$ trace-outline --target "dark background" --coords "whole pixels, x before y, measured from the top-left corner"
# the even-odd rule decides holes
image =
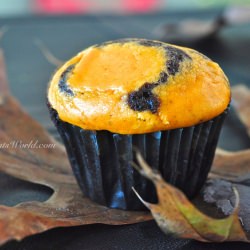
[[[138,15],[118,16],[105,15],[101,16],[83,16],[31,17],[0,19],[0,27],[5,25],[8,29],[1,41],[1,46],[4,50],[9,81],[12,93],[20,101],[24,108],[52,134],[59,138],[49,118],[45,103],[47,84],[56,68],[47,61],[37,46],[35,41],[40,40],[55,56],[64,61],[68,59],[87,46],[109,40],[127,37],[134,37],[154,39],[160,39],[154,32],[155,28],[166,22],[179,21],[188,17],[206,19],[213,19],[220,14],[221,10],[212,10],[203,12],[167,13],[162,13]],[[27,238],[20,242],[13,241],[1,246],[0,250],[18,249],[22,250],[65,249],[153,249],[182,249],[186,250],[201,249],[250,249],[250,245],[241,243],[206,244],[189,240],[173,239],[173,237],[164,235],[153,221],[134,225],[122,226],[93,225],[77,227],[53,229],[44,233]],[[250,24],[233,27],[227,27],[220,32],[217,37],[198,41],[186,42],[176,41],[175,43],[185,45],[197,49],[219,63],[229,78],[232,85],[243,83],[250,85]],[[51,190],[45,187],[21,181],[0,173],[0,204],[12,206],[22,201],[33,200],[45,201],[51,194]],[[250,141],[243,127],[232,110],[223,129],[220,141],[220,146],[229,150],[235,150],[250,147]]]

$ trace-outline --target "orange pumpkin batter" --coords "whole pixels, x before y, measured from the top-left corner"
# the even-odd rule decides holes
[[[61,120],[88,130],[107,130],[115,133],[126,134],[138,134],[191,126],[211,119],[222,113],[227,107],[230,101],[230,88],[228,80],[219,66],[214,62],[194,50],[159,42],[140,39],[124,39],[93,46],[81,52],[64,64],[55,74],[50,83],[48,91],[48,99],[51,105],[58,113]]]

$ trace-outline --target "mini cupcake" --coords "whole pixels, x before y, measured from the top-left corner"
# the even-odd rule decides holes
[[[212,163],[221,127],[227,112],[230,99],[230,89],[228,80],[219,66],[208,58],[194,50],[160,42],[141,39],[124,39],[105,43],[87,48],[65,63],[54,75],[49,85],[48,94],[48,105],[52,119],[59,132],[65,145],[74,174],[84,194],[97,203],[113,208],[136,210],[145,209],[133,191],[133,186],[146,201],[155,201],[156,195],[152,184],[138,173],[130,163],[135,160],[133,147],[139,149],[143,156],[151,167],[158,170],[166,181],[178,187],[191,199],[202,187],[206,179]]]

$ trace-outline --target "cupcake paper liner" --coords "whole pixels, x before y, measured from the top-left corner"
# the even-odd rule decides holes
[[[135,155],[133,149],[135,146],[139,150],[144,158],[151,167],[158,170],[166,181],[179,188],[191,199],[202,188],[212,164],[217,143],[222,124],[228,111],[228,109],[215,118],[206,122],[190,127],[144,134],[126,135],[117,134],[107,131],[97,131],[85,130],[60,120],[56,111],[48,104],[52,120],[57,128],[65,145],[72,168],[79,185],[85,195],[95,202],[109,207],[130,210],[141,210],[146,209],[136,196],[132,189],[133,186],[145,201],[153,202],[157,202],[157,196],[153,184],[148,180],[137,172],[131,164],[132,161],[136,162]]]

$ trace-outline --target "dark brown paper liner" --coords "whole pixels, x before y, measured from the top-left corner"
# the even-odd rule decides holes
[[[144,134],[124,135],[108,132],[110,131],[97,131],[85,130],[60,120],[56,111],[48,104],[52,120],[57,128],[65,145],[72,168],[78,182],[84,194],[94,201],[109,207],[130,210],[139,210],[146,209],[133,192],[131,187],[135,187],[137,191],[146,201],[153,202],[157,201],[155,190],[152,184],[147,179],[143,177],[132,167],[131,162],[136,161],[133,150],[134,145],[138,148],[149,165],[154,168],[159,170],[165,180],[181,189],[191,199],[202,187],[206,179],[212,163],[222,124],[228,111],[227,109],[219,116],[209,121],[190,127]]]

